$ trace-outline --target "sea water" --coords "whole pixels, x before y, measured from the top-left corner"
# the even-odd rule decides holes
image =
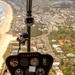
[[[0,25],[2,21],[5,17],[4,15],[6,10],[5,5],[2,3],[0,3]]]

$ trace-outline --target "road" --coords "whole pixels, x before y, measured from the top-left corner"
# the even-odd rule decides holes
[[[44,35],[41,36],[43,37],[41,37],[43,41],[44,42],[47,49],[47,51],[50,55],[54,56],[52,57],[56,59],[54,60],[59,60],[59,59],[55,54],[53,51],[53,50],[50,44],[50,40],[48,38],[48,34],[49,36],[52,31],[52,25],[48,25],[48,33]]]

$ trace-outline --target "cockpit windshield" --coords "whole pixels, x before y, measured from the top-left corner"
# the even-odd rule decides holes
[[[11,55],[11,56],[15,56],[19,53],[26,53],[27,51],[27,44],[28,36],[31,40],[29,45],[31,46],[30,49],[31,52],[39,52],[44,54],[48,54],[52,56],[54,60],[52,67],[48,74],[49,75],[75,75],[75,39],[75,0],[32,0],[32,11],[28,12],[26,7],[27,5],[27,0],[0,0],[0,75],[11,75],[9,70],[5,62],[7,57]],[[22,64],[19,66],[24,65],[24,66],[28,65],[28,61],[35,66],[39,65],[40,61],[46,64],[45,59],[44,60],[41,53],[41,55],[42,58],[40,60],[38,56],[38,59],[32,57],[31,61],[30,62],[30,58],[22,59],[23,60],[16,59],[17,58],[11,60],[10,64],[14,67],[18,66],[18,65],[21,60]],[[39,68],[41,69],[38,70],[36,71],[36,75],[43,75],[45,74],[44,70],[47,68],[44,67],[44,69]],[[28,35],[27,29],[30,27],[27,27],[27,23],[29,26],[31,22],[32,23],[31,28],[31,34],[32,35]],[[30,71],[34,71],[31,69],[35,69],[35,68],[31,66],[30,69],[31,67]],[[16,72],[20,73],[21,69],[21,68],[16,71]],[[38,73],[38,71],[43,73],[42,74]],[[14,74],[17,75],[24,75],[22,74]],[[27,62],[22,62],[25,61]],[[24,32],[24,36],[23,34]],[[17,38],[18,36],[18,40]],[[18,60],[18,62],[16,61]],[[30,37],[31,36],[31,39]],[[20,45],[21,44],[23,45]]]

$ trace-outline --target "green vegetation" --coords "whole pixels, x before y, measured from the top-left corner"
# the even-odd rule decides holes
[[[46,7],[42,8],[43,10],[43,12],[48,12],[46,11],[50,12],[50,7]]]
[[[65,75],[71,75],[72,71],[72,67],[71,62],[72,61],[68,60],[63,61],[63,59],[61,59],[61,63],[60,67],[64,74]]]
[[[74,39],[75,35],[75,31],[74,31],[71,29],[67,27],[61,27],[61,29],[60,27],[58,31],[52,31],[52,32],[49,37],[50,40],[55,39],[57,41],[56,44],[58,43],[58,40],[63,40],[65,41],[63,41],[64,45],[65,46],[61,46],[62,50],[65,51],[75,51],[75,45],[71,44],[74,43],[75,43],[75,37]],[[71,40],[71,43],[67,43],[65,40]],[[52,42],[51,44],[53,44]]]
[[[69,28],[64,26],[64,27],[59,28],[59,30],[57,31],[52,31],[49,37],[49,40],[55,39],[56,41],[57,42],[52,42],[50,41],[51,44],[59,44],[58,40],[63,40],[64,45],[61,46],[61,48],[64,52],[65,53],[63,53],[66,58],[64,61],[63,58],[61,60],[60,69],[63,71],[64,75],[71,75],[71,73],[75,73],[74,70],[75,66],[75,62],[70,62],[74,60],[70,60],[72,59],[74,59],[70,57],[68,57],[70,58],[66,57],[67,52],[66,54],[67,51],[72,51],[70,52],[75,53],[75,45],[72,43],[75,43],[75,31],[73,31],[73,30]],[[70,40],[70,42],[66,42],[65,40]],[[55,51],[54,53],[57,55],[58,55]]]
[[[74,40],[75,34],[74,36],[75,32],[74,30],[73,32],[73,30],[66,27],[61,27],[61,29],[60,27],[58,31],[52,31],[52,33],[50,33],[49,39],[54,39],[58,40],[63,39],[68,39],[73,41],[74,42],[75,42],[75,38]],[[57,36],[57,37],[56,38],[56,36]]]
[[[72,64],[75,68],[75,63],[73,63]]]
[[[71,75],[69,68],[65,68],[64,71],[64,75]]]
[[[42,31],[40,31],[37,29],[41,26],[39,25],[34,26],[36,27],[32,27],[31,32],[31,36],[33,37],[38,36],[42,34]]]
[[[34,37],[42,35],[43,32],[44,34],[48,32],[47,31],[43,31],[41,30],[48,27],[44,27],[46,26],[41,23],[36,23],[34,27],[33,25],[31,31],[31,36]],[[40,30],[39,31],[39,29],[40,29]]]
[[[24,0],[22,0],[23,5],[26,5],[26,1]]]

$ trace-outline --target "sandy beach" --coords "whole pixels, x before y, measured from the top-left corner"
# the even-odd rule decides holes
[[[14,40],[15,40],[17,39],[13,37],[12,34],[8,34],[6,33],[10,30],[11,26],[11,23],[13,19],[13,11],[10,5],[9,4],[5,2],[0,0],[0,3],[4,4],[6,7],[5,17],[2,22],[0,26],[0,69],[2,69],[2,65],[4,62],[3,56],[5,53],[10,42]]]
[[[11,26],[11,22],[13,18],[13,11],[10,5],[3,1],[0,1],[0,3],[3,3],[6,7],[6,11],[4,17],[5,15],[5,17],[0,26],[0,34],[4,34],[9,31]]]

